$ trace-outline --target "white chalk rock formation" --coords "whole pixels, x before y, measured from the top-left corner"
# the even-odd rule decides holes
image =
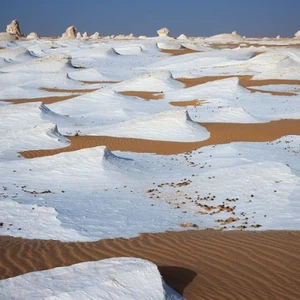
[[[294,35],[295,38],[300,38],[300,30],[298,30]]]
[[[99,39],[100,37],[100,36],[99,32],[95,32],[94,34],[89,37],[92,39]]]
[[[85,31],[82,35],[82,38],[87,39],[88,37],[87,31],[86,33]]]
[[[8,42],[15,41],[16,39],[16,37],[9,34],[5,32],[0,32],[0,41]]]
[[[65,33],[63,33],[62,38],[65,39],[74,39],[76,38],[77,30],[75,27],[76,26],[71,26],[67,28]]]
[[[278,35],[277,34],[276,39],[280,39],[281,37],[282,36]]]
[[[82,38],[82,36],[80,32],[77,32],[76,37],[76,39],[78,39]]]
[[[29,39],[33,40],[34,39],[39,39],[40,37],[36,34],[38,33],[32,32],[28,35],[27,36],[26,38]]]
[[[11,23],[7,25],[6,30],[7,33],[11,35],[16,37],[20,37],[21,36],[20,25],[19,27],[19,22],[15,19],[14,21],[13,19]]]
[[[245,39],[236,32],[232,32],[231,34],[225,33],[212,36],[205,39],[206,41],[211,42],[225,43],[232,42],[241,42]]]
[[[188,39],[186,35],[182,34],[181,34],[176,38],[179,40],[183,40]]]
[[[167,37],[169,34],[169,30],[166,28],[162,28],[158,30],[157,31],[158,36],[163,37]]]
[[[64,267],[60,267],[44,271],[33,272],[0,281],[0,299],[7,299],[94,299],[135,300],[140,299],[155,300],[159,299],[174,300],[181,300],[185,299],[165,283],[156,265],[149,261],[136,258],[129,258],[119,257],[90,262],[86,262]]]

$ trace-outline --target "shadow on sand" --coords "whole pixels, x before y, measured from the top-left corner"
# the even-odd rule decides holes
[[[173,266],[159,266],[158,268],[165,282],[172,288],[177,292],[182,295],[185,289],[194,279],[197,275],[197,273],[193,271],[186,268],[179,267]]]

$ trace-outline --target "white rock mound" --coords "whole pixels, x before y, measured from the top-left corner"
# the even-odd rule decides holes
[[[1,299],[31,299],[35,298],[40,299],[101,299],[105,300],[112,299],[129,300],[146,299],[150,300],[165,299],[179,300],[184,298],[178,294],[164,282],[156,265],[149,261],[137,258],[125,258],[119,257],[93,262],[85,262],[66,267],[61,267],[39,272],[34,272],[0,281],[0,295]]]
[[[74,39],[76,38],[77,30],[75,26],[71,26],[67,28],[65,33],[63,33],[62,38],[65,39]]]
[[[76,39],[78,39],[82,38],[82,36],[80,32],[77,32],[76,37]]]
[[[196,142],[205,140],[209,138],[210,134],[206,129],[206,128],[191,120],[191,119],[187,112],[183,110],[172,110],[160,113],[148,115],[119,123],[110,125],[102,126],[98,130],[99,135],[104,135],[108,136],[133,138],[164,141],[185,142]],[[181,135],[177,135],[179,131]]]
[[[39,39],[40,37],[36,34],[38,33],[32,32],[28,35],[27,36],[26,38],[29,39],[33,40],[34,39]]]
[[[82,35],[83,40],[84,39],[87,39],[88,37],[88,33],[86,32],[85,31]]]
[[[94,34],[89,37],[92,39],[99,39],[100,37],[100,36],[99,32],[95,32]]]
[[[21,37],[21,32],[18,20],[15,19],[14,21],[13,19],[11,23],[7,25],[6,30],[7,33],[13,36],[17,37]]]
[[[165,37],[169,36],[169,29],[165,28],[160,28],[162,29],[157,30],[157,33],[159,37]]]
[[[211,42],[225,43],[230,42],[240,42],[244,41],[243,37],[240,35],[235,31],[234,30],[231,34],[225,33],[212,36],[205,39],[206,41]]]
[[[295,38],[300,38],[300,30],[298,30],[294,35]]]
[[[184,40],[188,39],[186,35],[182,34],[181,34],[176,38],[179,40]]]

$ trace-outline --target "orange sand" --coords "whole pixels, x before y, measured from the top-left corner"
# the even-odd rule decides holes
[[[178,102],[174,101],[168,103],[172,104],[170,105],[183,107],[190,106],[201,106],[202,104],[208,102],[204,100],[191,100],[189,101],[176,101]]]
[[[213,81],[229,78],[235,77],[239,77],[239,84],[243,87],[247,89],[252,92],[257,92],[266,93],[274,95],[285,96],[290,96],[297,95],[296,93],[288,92],[267,91],[251,88],[251,86],[279,85],[283,84],[292,85],[300,85],[300,80],[277,79],[256,80],[252,79],[254,77],[250,75],[223,75],[225,76],[219,75],[221,76],[206,76],[195,78],[177,78],[177,80],[185,84],[186,89],[187,88]]]
[[[40,90],[41,90],[49,92],[67,93],[88,93],[93,92],[99,90],[97,89],[65,89],[49,88],[42,88],[44,87],[40,88]]]
[[[65,266],[85,261],[89,261],[121,256],[138,257],[147,259],[157,264],[163,277],[168,284],[188,299],[300,299],[300,232],[290,231],[269,231],[259,232],[229,231],[225,232],[210,230],[205,231],[194,230],[190,231],[153,234],[143,234],[137,238],[127,239],[114,239],[88,243],[66,243],[50,240],[25,240],[20,238],[6,237],[0,237],[0,279],[6,278],[37,270],[43,270],[60,266]]]
[[[184,48],[173,50],[175,49],[160,49],[161,52],[171,54],[173,56],[188,54],[193,53],[197,53],[202,51],[193,50],[185,47],[182,47]]]
[[[41,98],[26,98],[14,99],[0,100],[2,101],[9,102],[15,104],[19,104],[35,102],[42,102],[47,105],[47,104],[51,104],[57,102],[66,100],[74,98],[78,96],[80,96],[80,94],[72,94],[74,95],[62,96],[43,97]]]
[[[64,152],[68,152],[88,148],[105,145],[112,151],[117,150],[144,153],[154,153],[164,155],[177,154],[197,149],[205,146],[235,142],[264,142],[274,140],[286,135],[300,135],[300,120],[280,120],[267,123],[244,124],[234,123],[199,123],[203,126],[211,133],[210,138],[204,141],[196,142],[176,142],[158,141],[139,139],[102,136],[66,136],[71,140],[71,145],[67,147],[58,149],[38,150],[23,151],[19,153],[26,158],[32,158],[52,155]]]
[[[129,96],[138,97],[142,98],[146,100],[158,100],[163,98],[164,96],[165,95],[161,92],[157,92],[139,91],[123,91],[119,93],[125,96]]]

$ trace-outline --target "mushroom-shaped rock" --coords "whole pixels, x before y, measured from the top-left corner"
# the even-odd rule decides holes
[[[62,36],[62,38],[67,39],[72,39],[76,38],[77,30],[75,27],[76,26],[71,26],[67,28],[65,33]]]
[[[166,28],[162,28],[158,30],[157,31],[158,36],[163,37],[164,37],[168,36],[169,32],[170,31]]]
[[[27,36],[26,38],[29,39],[39,39],[40,37],[36,34],[38,33],[32,32],[28,35]]]
[[[294,37],[296,38],[300,38],[300,30],[299,30],[295,33]]]
[[[7,25],[6,30],[7,33],[16,37],[20,37],[21,36],[20,25],[19,27],[19,22],[15,19],[14,21],[13,19],[11,23]]]
[[[100,36],[99,32],[95,32],[94,34],[89,37],[92,39],[99,39],[100,37]]]

